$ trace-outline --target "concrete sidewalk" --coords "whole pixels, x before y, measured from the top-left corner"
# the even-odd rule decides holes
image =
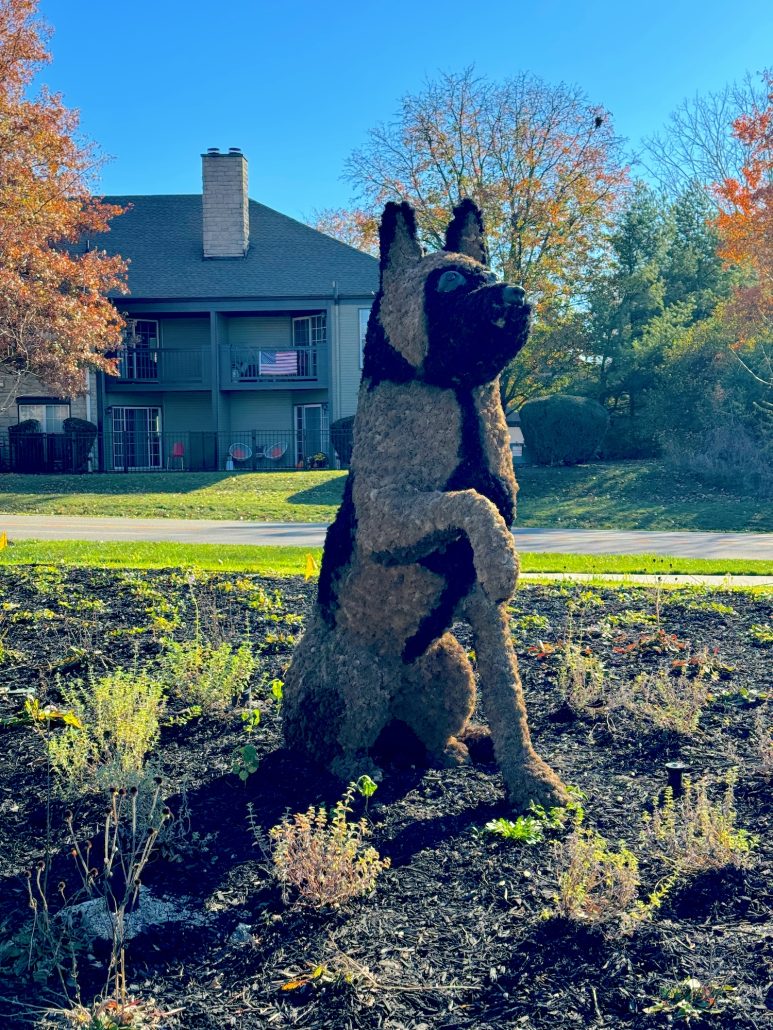
[[[312,548],[322,546],[327,528],[325,523],[266,523],[226,520],[142,519],[98,517],[82,518],[40,515],[4,515],[0,513],[0,532],[6,531],[10,540],[23,539],[115,541],[151,541],[220,544],[293,545]],[[683,557],[713,559],[731,558],[773,560],[773,534],[620,531],[608,530],[575,530],[520,528],[516,525],[515,538],[518,549],[525,552],[597,554],[639,554],[646,553]]]

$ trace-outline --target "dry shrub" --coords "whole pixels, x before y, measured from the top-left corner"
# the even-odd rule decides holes
[[[640,883],[637,857],[621,843],[619,850],[615,852],[603,837],[595,831],[578,825],[566,840],[557,845],[559,860],[559,892],[556,899],[558,913],[570,919],[597,922],[624,916],[636,900]]]
[[[350,899],[367,893],[373,889],[379,873],[390,866],[390,859],[381,859],[377,851],[363,842],[370,831],[366,820],[348,821],[356,786],[353,782],[329,814],[325,806],[310,806],[306,812],[287,816],[270,831],[274,866],[285,891],[291,886],[297,890],[301,902],[316,908],[339,905]]]
[[[666,788],[664,804],[660,808],[656,803],[652,816],[645,816],[644,844],[679,875],[686,875],[733,866],[743,867],[749,864],[757,839],[746,831],[737,827],[734,800],[735,771],[727,775],[724,794],[719,801],[713,802],[709,799],[706,778],[694,783],[686,778],[683,796],[675,800],[670,788]]]
[[[642,718],[660,729],[684,735],[691,735],[697,730],[701,714],[709,699],[709,684],[700,677],[690,677],[683,673],[675,676],[667,670],[661,669],[651,673],[645,672],[640,674],[626,690],[623,699],[624,706],[637,718]]]
[[[725,422],[712,428],[699,439],[686,443],[674,437],[664,442],[663,451],[667,463],[673,470],[691,473],[705,483],[735,493],[741,488],[760,497],[773,497],[773,471],[771,467],[769,448],[755,439],[741,426]]]
[[[224,641],[216,646],[198,636],[193,640],[179,642],[169,639],[165,644],[165,650],[160,661],[160,675],[170,695],[179,699],[188,705],[198,705],[206,711],[216,711],[230,705],[246,691],[257,663],[248,645],[244,642],[237,648]]]
[[[575,711],[581,714],[588,714],[597,709],[607,701],[604,668],[600,660],[590,653],[579,643],[571,639],[566,639],[562,653],[562,658],[558,673],[558,686],[568,705]]]
[[[142,774],[148,753],[154,748],[159,736],[159,723],[164,704],[163,689],[160,683],[145,672],[115,670],[104,676],[84,682],[78,681],[61,687],[62,703],[69,718],[63,732],[47,733],[46,742],[53,769],[71,786],[82,786],[109,781],[125,784],[133,783]]]

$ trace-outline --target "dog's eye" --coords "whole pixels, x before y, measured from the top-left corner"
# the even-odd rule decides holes
[[[443,273],[438,280],[437,288],[438,292],[451,292],[462,286],[466,285],[467,281],[464,275],[456,271],[449,270]]]

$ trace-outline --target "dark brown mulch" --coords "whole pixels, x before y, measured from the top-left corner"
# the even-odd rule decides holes
[[[740,769],[736,797],[739,824],[761,838],[752,867],[707,873],[677,887],[653,919],[626,936],[613,924],[602,928],[546,918],[557,886],[552,845],[521,846],[481,832],[490,819],[509,815],[497,769],[481,764],[453,770],[391,768],[370,804],[374,845],[393,861],[371,896],[322,914],[284,903],[246,822],[249,803],[256,823],[267,830],[289,811],[340,797],[341,784],[281,748],[279,711],[256,680],[252,704],[262,708],[262,723],[252,738],[262,762],[244,786],[230,771],[233,751],[245,741],[238,712],[165,727],[155,757],[174,811],[190,820],[187,838],[155,859],[144,879],[147,889],[206,915],[203,925],[172,923],[132,940],[127,957],[132,990],[168,1009],[185,1008],[164,1024],[194,1030],[236,1027],[427,1028],[634,1027],[666,1025],[665,1016],[643,1014],[663,989],[691,976],[708,985],[734,987],[725,1011],[703,1021],[716,1027],[761,1028],[772,1024],[773,807],[770,785],[759,772],[753,725],[772,687],[770,649],[758,646],[750,627],[771,621],[771,597],[681,590],[678,594],[552,586],[520,589],[514,609],[513,623],[536,746],[568,782],[585,792],[586,821],[610,839],[638,847],[642,813],[665,784],[664,762],[678,758],[717,783],[732,765]],[[52,879],[69,876],[63,811],[70,804],[84,839],[95,830],[100,798],[48,799],[44,744],[28,725],[15,723],[26,693],[55,704],[62,681],[115,666],[132,668],[155,658],[163,635],[191,633],[195,600],[204,632],[234,642],[248,633],[270,677],[282,674],[313,597],[313,585],[296,579],[278,584],[250,576],[218,575],[194,582],[185,574],[24,569],[0,569],[0,749],[0,922],[6,942],[29,921],[22,873],[43,854],[48,818],[54,855]],[[718,679],[697,733],[687,738],[649,728],[627,716],[578,719],[558,695],[554,646],[566,637],[569,619],[574,637],[582,639],[620,683],[641,672],[707,651],[714,656]],[[0,965],[0,1027],[25,1026],[24,1011],[11,1001],[41,1005],[55,999],[54,984],[34,983]],[[80,962],[83,996],[101,983],[99,945]],[[646,859],[641,863],[645,888],[652,889],[659,873]]]

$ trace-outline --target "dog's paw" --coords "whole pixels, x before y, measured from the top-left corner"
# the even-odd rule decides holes
[[[570,800],[569,792],[550,767],[535,755],[533,760],[524,767],[507,767],[503,769],[509,802],[517,811],[527,811],[531,804],[541,805],[546,809],[563,806]]]

